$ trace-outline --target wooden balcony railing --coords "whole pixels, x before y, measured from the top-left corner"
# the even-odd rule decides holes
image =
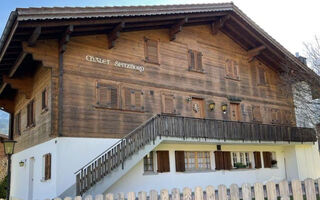
[[[138,127],[90,162],[78,171],[76,173],[76,185],[77,195],[81,195],[114,169],[124,164],[125,160],[145,145],[159,137],[163,136],[168,137],[191,138],[201,138],[208,139],[229,140],[257,141],[257,143],[262,141],[277,142],[316,142],[316,134],[314,129],[308,128],[302,128],[279,125],[275,125],[252,123],[232,121],[226,121],[211,119],[204,119],[167,115],[156,115]]]

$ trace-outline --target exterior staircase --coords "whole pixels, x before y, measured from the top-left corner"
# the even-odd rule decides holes
[[[272,142],[276,143],[279,142],[297,142],[301,143],[306,142],[315,142],[317,138],[314,129],[308,128],[303,128],[288,126],[252,123],[233,121],[227,121],[211,119],[203,119],[178,116],[161,114],[151,118],[131,132],[93,160],[76,172],[76,195],[91,194],[95,194],[104,193],[107,189],[124,175],[144,157],[148,153],[163,141],[164,138],[194,138],[213,139],[219,141],[235,141]]]

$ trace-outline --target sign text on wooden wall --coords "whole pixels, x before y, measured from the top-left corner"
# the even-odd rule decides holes
[[[113,66],[121,68],[125,68],[135,70],[141,72],[145,71],[144,70],[144,67],[142,66],[129,63],[122,62],[117,60],[114,61],[107,59],[102,58],[89,55],[87,55],[86,58],[87,61],[97,63],[108,65],[113,65]]]

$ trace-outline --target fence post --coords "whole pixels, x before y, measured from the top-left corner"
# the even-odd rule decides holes
[[[233,200],[239,200],[239,189],[237,184],[233,184],[231,185],[230,186],[230,199]]]
[[[84,199],[85,200],[93,200],[92,196],[91,195],[87,195]]]
[[[307,200],[316,200],[316,194],[315,187],[313,179],[309,178],[304,181],[305,185],[305,189]]]
[[[183,189],[183,200],[192,200],[192,193],[191,189],[186,187],[186,188]]]
[[[212,186],[207,186],[206,189],[206,200],[215,200],[215,188]]]
[[[104,195],[100,194],[95,196],[95,200],[104,200],[103,197],[103,196]]]
[[[242,199],[245,200],[252,200],[251,187],[251,185],[247,183],[246,183],[242,185]]]
[[[203,200],[203,192],[201,187],[196,187],[195,190],[194,194],[195,192],[195,200]]]
[[[254,186],[255,200],[264,200],[264,194],[263,185],[260,183],[255,183]]]
[[[174,190],[173,188],[171,192],[172,196],[172,200],[180,200],[180,192],[178,188],[174,188]]]
[[[269,181],[269,183],[268,181],[266,185],[267,191],[267,196],[268,200],[277,200],[277,196],[276,191],[275,183],[271,181]]]
[[[82,197],[81,196],[77,196],[73,199],[76,200],[82,200]]]
[[[225,185],[219,185],[218,188],[218,200],[228,200],[227,193],[227,189]]]
[[[279,183],[280,197],[284,199],[288,199],[290,197],[289,190],[288,182],[285,180],[284,180]]]
[[[150,193],[150,199],[148,200],[158,200],[158,194],[156,190],[151,190]]]
[[[114,195],[111,193],[107,193],[105,197],[106,200],[114,200]]]
[[[122,193],[118,193],[117,198],[117,200],[125,200],[125,196],[124,193],[120,192]]]
[[[169,200],[169,194],[167,189],[162,189],[160,192],[160,200]]]
[[[72,198],[70,197],[65,197],[64,200],[72,200]]]
[[[143,191],[140,191],[138,194],[138,199],[141,200],[147,200],[147,193]]]
[[[128,195],[127,199],[130,200],[135,200],[136,196],[135,198],[135,193],[134,192],[130,192],[126,195]]]
[[[302,191],[301,182],[298,180],[293,180],[291,183],[292,187],[293,197],[294,200],[303,200],[303,195]]]

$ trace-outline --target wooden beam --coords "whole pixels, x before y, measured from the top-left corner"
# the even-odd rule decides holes
[[[61,38],[60,37],[59,46],[59,51],[60,53],[64,53],[66,49],[66,45],[70,40],[70,36],[73,31],[74,27],[73,29],[73,25],[69,25],[66,29]]]
[[[23,51],[24,52],[21,52],[19,56],[15,62],[15,63],[12,67],[9,73],[9,77],[11,78],[17,70],[18,68],[21,64],[25,57],[26,57],[27,53]]]
[[[115,44],[115,40],[120,36],[120,31],[125,27],[125,23],[124,22],[120,22],[120,23],[116,25],[110,33],[108,33],[108,49],[109,49],[113,48]]]
[[[10,84],[11,87],[18,90],[18,91],[23,93],[24,95],[25,93],[26,98],[29,99],[31,98],[31,96],[33,85],[33,79],[29,77],[22,78],[16,79],[10,78],[6,76],[3,76],[3,82],[9,84]]]
[[[33,32],[29,38],[28,43],[29,46],[33,46],[37,43],[36,42],[38,39],[41,33],[41,26],[39,26],[35,28]]]
[[[211,31],[213,35],[216,35],[221,28],[223,27],[226,22],[226,21],[230,19],[230,17],[231,16],[227,15],[220,18],[220,19],[215,22],[212,22],[211,27]]]
[[[177,23],[172,26],[169,30],[169,37],[170,41],[172,41],[176,39],[176,34],[182,31],[182,26],[186,23],[188,22],[188,18],[186,16],[185,18],[181,20]]]
[[[14,113],[14,101],[6,99],[0,99],[0,109],[5,111],[9,113]]]
[[[2,49],[1,48],[0,61],[1,62],[4,55],[9,45],[14,34],[16,29],[17,29],[18,25],[18,21],[16,20],[13,26],[13,28],[12,28],[10,33]]]
[[[248,58],[249,56],[248,62],[252,62],[256,56],[258,56],[262,51],[266,49],[267,48],[263,45],[260,46],[255,48],[248,51],[247,54],[248,52]]]

